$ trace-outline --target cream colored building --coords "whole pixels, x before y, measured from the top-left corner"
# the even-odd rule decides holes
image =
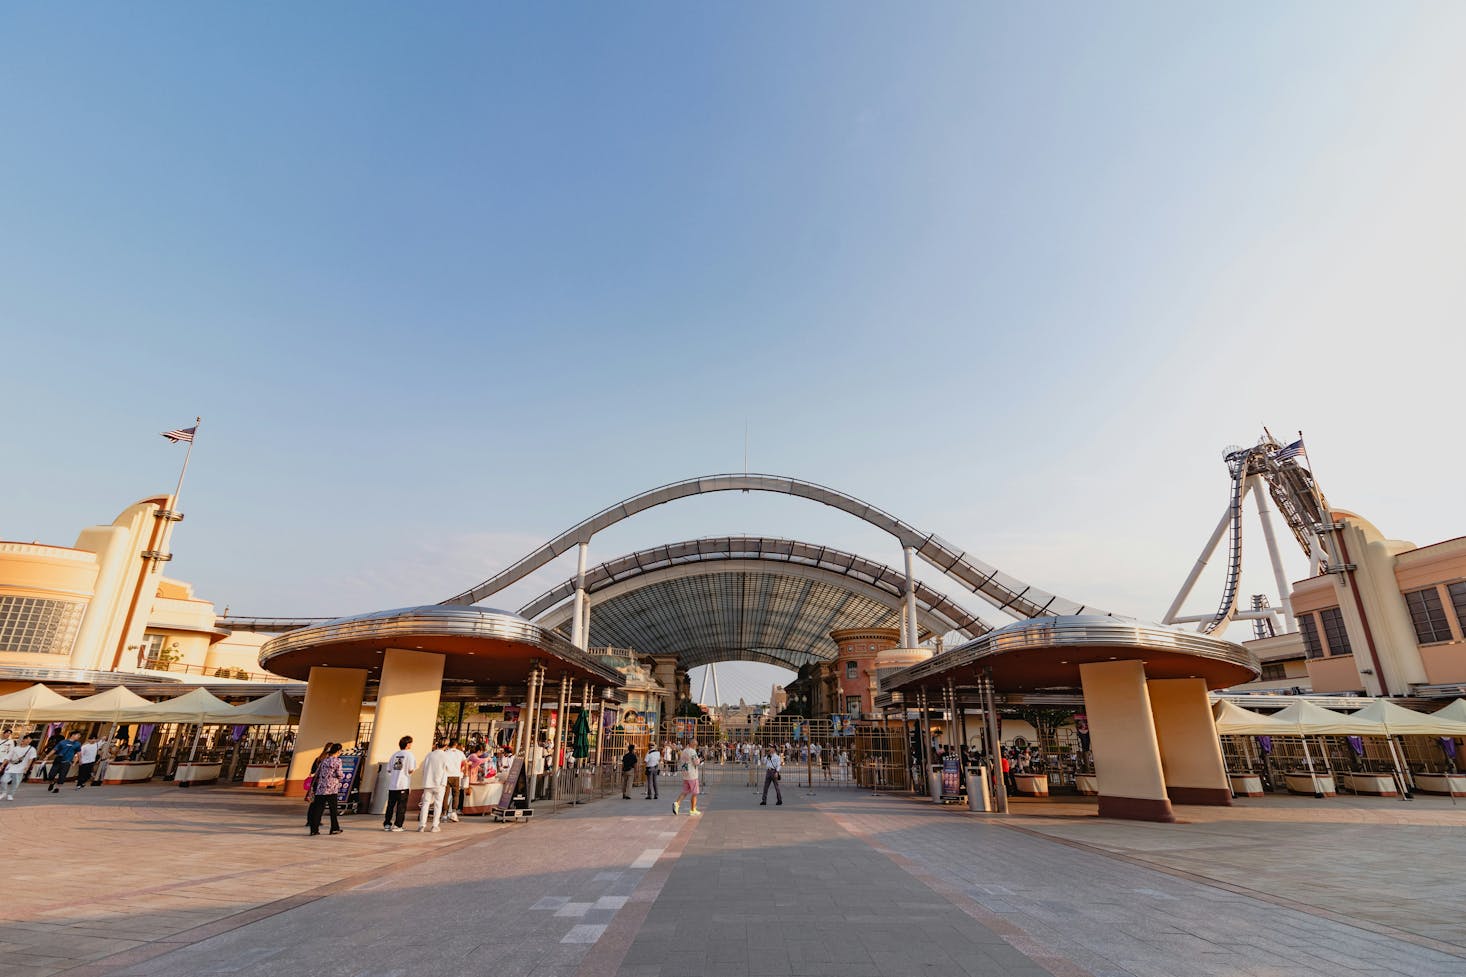
[[[218,626],[214,604],[194,596],[190,584],[164,577],[172,531],[181,518],[168,510],[168,496],[144,499],[124,510],[111,524],[85,528],[71,547],[0,540],[0,694],[40,681],[58,687],[86,687],[122,672],[182,685],[206,684],[212,686],[284,681],[263,672],[258,663],[259,649],[268,635],[232,634]]]
[[[1373,524],[1353,513],[1335,510],[1334,538],[1341,558],[1338,570],[1294,582],[1290,596],[1299,631],[1245,643],[1263,664],[1262,678],[1235,691],[1289,690],[1295,688],[1316,693],[1362,693],[1370,695],[1455,698],[1466,688],[1466,536],[1423,547],[1385,537]]]

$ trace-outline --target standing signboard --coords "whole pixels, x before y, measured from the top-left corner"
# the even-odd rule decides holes
[[[955,754],[948,754],[942,758],[941,792],[943,800],[960,798],[961,790],[961,779],[959,759]]]
[[[356,785],[356,780],[361,760],[361,754],[341,754],[342,779],[338,788],[338,804],[341,810],[350,812],[349,800]]]

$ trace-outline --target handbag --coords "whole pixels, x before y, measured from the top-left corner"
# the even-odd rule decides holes
[[[309,802],[313,796],[314,774],[312,774],[307,776],[304,782],[305,800]]]

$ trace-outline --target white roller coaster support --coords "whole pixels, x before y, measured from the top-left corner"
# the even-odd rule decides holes
[[[1262,484],[1259,476],[1254,475],[1250,479],[1250,487],[1257,503],[1259,516],[1283,613],[1285,631],[1289,633],[1296,631],[1296,624],[1292,608],[1290,584],[1285,573],[1272,522],[1272,511],[1269,505],[1267,488]]]
[[[577,547],[577,564],[576,587],[572,623],[572,643],[578,648],[585,650],[588,646],[588,605],[585,582],[588,554],[588,542],[580,542]]]
[[[916,552],[915,547],[907,546],[904,550],[905,590],[905,599],[906,611],[904,620],[906,631],[904,647],[915,647],[919,636],[916,611],[916,594],[913,570],[913,563]]]
[[[1205,569],[1231,523],[1232,511],[1230,505],[1224,512],[1214,531],[1209,538],[1196,562],[1163,618],[1162,623],[1169,624],[1182,623],[1178,617],[1182,606],[1190,595],[1200,576]],[[1203,620],[1211,620],[1212,616],[1208,615]],[[1247,488],[1251,489],[1250,482]]]

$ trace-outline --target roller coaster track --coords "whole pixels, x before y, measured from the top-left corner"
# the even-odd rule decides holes
[[[1318,528],[1328,522],[1327,502],[1311,473],[1291,457],[1281,461],[1276,457],[1282,446],[1270,437],[1266,437],[1255,446],[1229,449],[1225,455],[1231,478],[1227,539],[1228,557],[1223,592],[1213,617],[1201,625],[1200,632],[1210,634],[1231,622],[1236,615],[1243,563],[1243,515],[1246,496],[1257,478],[1265,487],[1306,556],[1314,563],[1323,563],[1318,540]]]

